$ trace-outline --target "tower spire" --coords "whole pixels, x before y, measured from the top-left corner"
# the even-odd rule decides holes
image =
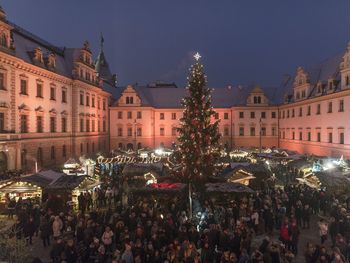
[[[101,31],[100,40],[100,50],[103,51],[104,40],[102,32]]]

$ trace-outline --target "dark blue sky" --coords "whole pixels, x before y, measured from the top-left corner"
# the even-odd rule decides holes
[[[243,0],[122,0],[10,0],[1,2],[7,14],[9,20],[38,35],[42,38],[58,46],[80,47],[85,39],[89,40],[96,56],[99,47],[100,31],[104,34],[106,56],[113,72],[118,75],[119,85],[134,83],[146,83],[157,80],[176,82],[179,86],[185,85],[189,67],[192,61],[190,54],[198,50],[202,54],[210,86],[217,87],[231,85],[258,83],[262,85],[279,85],[285,73],[294,73],[297,66],[317,63],[344,50],[350,38],[350,0],[344,0]]]

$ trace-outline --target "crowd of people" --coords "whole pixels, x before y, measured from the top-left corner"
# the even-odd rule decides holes
[[[178,196],[157,199],[152,196],[128,198],[119,185],[109,185],[79,195],[78,211],[67,207],[59,210],[50,199],[40,205],[30,202],[9,200],[9,217],[16,213],[14,229],[15,238],[24,240],[28,246],[32,246],[33,238],[40,238],[42,247],[50,250],[51,263],[69,262],[100,263],[106,262],[119,263],[175,263],[179,262],[190,263],[229,263],[292,262],[297,256],[309,263],[327,262],[344,263],[350,261],[350,222],[347,214],[349,206],[347,200],[339,200],[334,196],[324,191],[315,190],[302,185],[288,185],[283,188],[272,188],[252,194],[244,194],[228,199],[215,200],[198,195],[194,195],[195,208],[191,217],[186,199]],[[319,218],[319,241],[301,248],[299,243],[301,233],[316,223],[314,218]]]

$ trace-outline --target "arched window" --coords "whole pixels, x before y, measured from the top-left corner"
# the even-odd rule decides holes
[[[119,149],[123,149],[123,144],[121,143],[119,143],[118,146]]]
[[[43,165],[43,152],[41,147],[40,146],[37,150],[37,163],[39,167],[42,167]]]
[[[51,146],[51,160],[54,160],[55,158],[55,147],[53,146]]]
[[[160,148],[164,148],[164,143],[162,141],[160,144]]]
[[[137,146],[137,149],[141,149],[142,148],[142,144],[139,142]]]
[[[134,148],[132,143],[128,143],[127,146],[127,150],[133,150],[133,148]]]

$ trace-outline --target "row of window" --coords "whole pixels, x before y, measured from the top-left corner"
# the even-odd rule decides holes
[[[316,137],[314,138],[312,138],[312,134],[310,130],[306,133],[306,137],[307,138],[303,137],[303,132],[301,131],[300,130],[298,140],[303,141],[303,140],[310,141],[322,142],[321,137],[321,132],[316,132]],[[334,143],[333,136],[333,132],[328,132],[327,137],[328,137],[327,140],[328,143]],[[344,132],[340,132],[339,135],[339,139],[338,143],[340,144],[344,144]],[[290,134],[292,135],[290,139],[295,140],[296,140],[296,134],[294,131]],[[282,133],[282,139],[284,139],[286,138],[286,134],[284,130]]]
[[[292,110],[284,110],[283,109],[281,118],[291,118],[295,117],[295,109],[290,109]],[[342,99],[343,100],[339,100],[338,107],[338,112],[344,112],[344,100]],[[333,111],[333,103],[331,100],[327,105],[327,113],[332,113]],[[321,113],[321,104],[316,104],[315,110],[315,114],[318,115],[322,114]],[[311,114],[311,105],[308,105],[307,108],[306,116],[310,116]],[[300,107],[298,111],[298,116],[301,117],[303,116],[303,107]]]
[[[95,108],[95,95],[92,95],[90,100],[90,94],[88,93],[86,93],[85,102],[85,106],[90,106],[90,102],[91,100],[91,107]],[[80,94],[80,105],[84,106],[84,92],[81,91]],[[102,103],[102,109],[105,110],[106,110],[106,100],[104,99]],[[101,107],[100,97],[99,99],[98,97],[97,104],[97,108],[100,109]]]
[[[23,133],[28,133],[29,131],[29,116],[24,114],[20,116],[20,132]],[[44,131],[44,117],[42,116],[36,116],[36,132],[39,133],[43,133]],[[52,133],[57,132],[57,117],[51,115],[50,120],[50,130],[48,130]],[[67,132],[67,118],[62,116],[61,121],[61,132]]]
[[[127,119],[132,119],[133,117],[133,113],[132,111],[128,111],[127,114]],[[136,112],[136,117],[137,119],[141,119],[142,117],[142,113],[143,112],[140,111]],[[177,113],[171,113],[171,120],[177,120]],[[165,120],[165,113],[160,113],[159,115],[159,119],[161,120]],[[264,119],[267,118],[266,112],[261,112],[260,118]],[[123,119],[123,113],[122,111],[118,111],[118,119]],[[223,119],[227,120],[228,118],[229,120],[229,113],[225,112],[223,115]],[[255,117],[256,119],[256,112],[250,112],[250,118],[254,119]],[[244,112],[239,112],[239,117],[240,119],[244,118]],[[214,119],[219,119],[219,113],[216,112],[214,115]],[[276,112],[271,112],[271,118],[276,118]]]
[[[249,132],[249,136],[255,136],[259,135],[259,129],[257,129],[254,127],[250,127]],[[260,131],[261,136],[265,136],[267,135],[267,131],[266,127],[262,127],[261,126]],[[245,127],[239,127],[239,136],[245,136]],[[276,136],[277,134],[277,127],[271,127],[271,136]],[[224,131],[225,133],[225,130]]]
[[[95,120],[93,118],[92,120],[86,119],[84,122],[84,119],[80,119],[80,123],[79,128],[80,132],[95,132],[96,130],[95,124]],[[102,131],[105,132],[106,132],[106,120],[103,120],[102,125]],[[97,132],[100,132],[101,130],[100,120],[98,120],[97,123]],[[90,125],[91,122],[91,127]]]
[[[262,119],[266,119],[267,117],[267,116],[266,112],[261,112],[260,114],[260,118]],[[256,112],[252,111],[250,113],[250,117],[251,119],[255,119],[256,117]],[[239,112],[239,118],[242,119],[244,118],[244,113],[246,112],[241,112],[243,111]],[[272,111],[274,112],[271,112],[271,118],[275,119],[276,117],[276,112]],[[227,112],[227,117],[226,119],[228,119],[228,114]],[[225,115],[224,114],[224,118],[225,120]]]
[[[136,130],[134,128],[134,134],[133,132],[133,128],[131,127],[127,127],[126,134],[129,138],[130,137],[132,136],[137,137],[135,136],[140,137],[142,136],[142,127],[137,127]],[[118,127],[117,132],[117,136],[119,137],[123,137],[123,129],[122,127]],[[176,136],[178,135],[176,127],[172,127],[171,130],[171,136]],[[165,129],[164,127],[160,127],[159,132],[160,136],[165,136]]]
[[[21,79],[20,82],[20,94],[23,95],[29,95],[28,88],[28,80],[26,79]],[[36,97],[39,98],[44,98],[44,91],[43,82],[39,81],[41,82],[37,82],[36,89]],[[49,93],[50,100],[52,100],[56,101],[57,99],[57,89],[55,85],[51,85],[50,88],[50,95]],[[61,102],[63,103],[67,103],[67,89],[64,87],[62,87],[61,90]],[[1,82],[3,82],[3,77],[4,79],[3,73],[0,73],[0,87],[2,86]]]

